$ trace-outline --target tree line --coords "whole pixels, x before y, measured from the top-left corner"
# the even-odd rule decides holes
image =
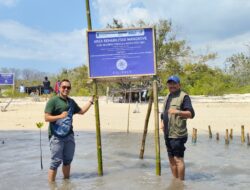
[[[210,66],[208,62],[215,59],[218,55],[215,53],[210,53],[203,55],[196,55],[188,45],[185,40],[179,40],[174,30],[171,22],[167,20],[160,20],[154,24],[146,23],[140,20],[134,24],[127,25],[114,19],[112,23],[108,24],[106,28],[121,28],[155,26],[156,30],[156,49],[157,67],[158,79],[160,83],[160,95],[164,95],[168,92],[165,87],[167,77],[171,75],[180,75],[182,88],[191,95],[221,95],[231,93],[250,93],[250,55],[240,52],[229,57],[226,61],[226,65],[225,69]],[[62,69],[61,73],[49,75],[52,84],[59,79],[67,78],[71,81],[74,88],[72,88],[72,95],[80,96],[81,95],[90,95],[92,92],[92,86],[88,78],[88,69],[85,63],[84,65],[71,69]],[[46,73],[27,69],[22,70],[14,69],[0,68],[0,72],[12,72],[16,74],[17,82],[17,86],[22,82],[25,86],[34,85],[40,85]],[[151,85],[151,81],[143,81],[131,82],[124,80],[125,81],[110,83],[99,83],[99,94],[105,95],[107,85],[111,88],[129,89],[131,86],[135,86],[139,87]]]

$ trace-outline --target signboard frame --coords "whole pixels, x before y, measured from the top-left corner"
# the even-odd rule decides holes
[[[149,77],[153,76],[157,74],[156,60],[155,49],[155,31],[154,27],[138,27],[136,28],[124,28],[114,29],[96,30],[87,30],[86,34],[87,36],[87,47],[88,71],[88,75],[90,79],[94,79],[101,80],[105,79],[108,80],[113,80],[118,78],[137,77],[142,77],[149,76]],[[148,45],[152,45],[152,58],[153,58],[151,67],[153,67],[153,72],[149,73],[135,74],[131,74],[115,75],[111,75],[91,76],[91,64],[90,58],[91,54],[89,44],[89,34],[92,33],[105,33],[103,34],[119,32],[125,31],[124,32],[136,31],[138,30],[143,30],[143,31],[147,30],[151,30],[151,33],[149,34],[152,40],[152,41],[147,42],[151,44]],[[114,37],[114,39],[123,38],[125,37]],[[108,38],[111,39],[113,38]]]
[[[0,86],[12,86],[12,94],[14,97],[15,87],[15,73],[0,73],[0,75],[4,75],[2,74],[7,75],[12,75],[13,79],[12,77],[12,84],[8,83],[8,84],[1,83],[1,79],[0,82]]]
[[[4,86],[8,85],[11,86],[13,85],[14,87],[15,83],[15,74],[13,73],[0,73],[0,86]],[[11,78],[12,82],[13,83],[1,83],[1,76],[3,75],[7,75],[12,76],[12,80]]]

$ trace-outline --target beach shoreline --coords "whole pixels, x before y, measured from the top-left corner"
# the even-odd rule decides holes
[[[208,134],[208,125],[210,125],[214,134],[218,132],[224,136],[226,129],[233,129],[235,135],[240,135],[241,131],[241,125],[245,125],[245,133],[250,132],[250,119],[249,115],[250,111],[250,94],[242,94],[244,95],[234,94],[236,95],[215,96],[211,97],[201,96],[191,96],[196,115],[194,119],[188,120],[188,127],[189,135],[191,135],[193,127],[198,129],[198,134]],[[99,102],[100,113],[101,131],[108,132],[126,132],[129,121],[129,132],[143,133],[144,127],[144,123],[148,105],[145,103],[131,103],[130,106],[129,120],[128,119],[128,113],[129,103],[120,103],[106,102],[106,97],[100,97]],[[17,130],[38,130],[36,126],[36,122],[43,122],[45,124],[42,130],[47,130],[48,123],[44,122],[44,111],[46,101],[42,96],[38,101],[31,97],[26,97],[28,98],[14,99],[5,112],[0,112],[1,123],[0,127],[0,131]],[[73,123],[74,129],[76,131],[96,131],[95,123],[94,106],[92,106],[88,112],[82,116],[83,115],[75,115]],[[154,132],[154,114],[152,110],[148,128],[149,134]],[[88,101],[88,97],[71,97],[81,106]],[[6,98],[0,98],[0,106],[2,107],[6,105],[10,99]],[[159,103],[159,110],[161,113],[162,104],[162,100]],[[134,113],[135,109],[139,109],[139,113]],[[165,98],[162,97],[161,100]]]

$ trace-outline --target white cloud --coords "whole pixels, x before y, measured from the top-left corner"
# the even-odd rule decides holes
[[[97,13],[99,18],[99,21],[103,27],[105,27],[107,23],[111,23],[113,18],[115,18],[123,22],[128,24],[132,23],[141,19],[148,21],[156,21],[158,18],[158,16],[154,18],[154,16],[150,13],[150,9],[147,9],[149,8],[142,6],[144,5],[144,1],[132,0],[118,0],[114,1],[108,0],[94,0],[93,2],[93,6],[95,10],[93,14]]]
[[[93,0],[94,8],[94,13],[92,10],[92,14],[98,14],[99,21],[104,28],[107,23],[111,23],[113,18],[117,18],[123,22],[130,23],[137,21],[139,18],[151,23],[163,19],[171,19],[174,25],[174,28],[177,28],[178,38],[187,40],[190,46],[196,51],[206,51],[207,47],[212,51],[218,52],[220,61],[224,61],[226,57],[230,56],[231,54],[243,51],[246,49],[245,44],[249,42],[250,24],[249,20],[250,16],[250,0],[210,0],[212,1],[204,0],[142,0]]]
[[[93,2],[95,11],[92,14],[98,14],[100,22],[104,28],[107,23],[111,23],[113,18],[117,18],[124,22],[130,23],[142,19],[149,22],[153,22],[163,18],[173,20],[174,25],[179,25],[187,32],[194,35],[205,35],[206,38],[211,38],[218,37],[218,38],[231,36],[235,34],[239,34],[240,32],[249,30],[250,26],[248,19],[250,16],[250,1],[246,0],[219,0],[221,1],[214,0],[210,1],[204,0],[154,0],[156,1],[148,0],[94,0]],[[202,38],[198,38],[198,40],[202,40]]]
[[[78,65],[86,62],[86,51],[85,53],[86,39],[85,30],[75,30],[71,32],[65,33],[48,33],[32,28],[26,26],[14,21],[0,21],[0,58],[7,58],[27,60],[46,61],[50,61],[54,62],[75,64]]]
[[[3,5],[9,7],[15,6],[18,2],[20,0],[0,0],[0,5]]]
[[[223,66],[227,58],[228,58],[234,54],[236,54],[242,52],[248,54],[249,54],[250,36],[250,32],[249,32],[229,38],[225,39],[217,40],[212,41],[194,45],[193,47],[194,51],[198,54],[204,54],[210,52],[218,53],[218,58],[211,62],[212,63],[216,66],[220,66],[219,67]]]

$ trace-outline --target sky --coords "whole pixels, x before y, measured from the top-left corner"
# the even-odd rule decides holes
[[[60,72],[63,68],[70,69],[87,63],[86,48],[86,33],[87,23],[85,7],[85,0],[0,0],[0,68],[34,69],[42,72],[55,73]],[[218,57],[212,64],[221,67],[224,65],[226,58],[234,54],[241,52],[249,53],[248,45],[250,44],[250,0],[146,0],[90,0],[90,5],[93,29],[102,29],[106,27],[107,23],[112,23],[113,18],[129,24],[141,19],[151,23],[156,22],[160,19],[167,19],[172,21],[175,30],[179,39],[186,40],[188,45],[191,47],[195,54],[204,54],[210,52],[214,52],[218,53]]]

